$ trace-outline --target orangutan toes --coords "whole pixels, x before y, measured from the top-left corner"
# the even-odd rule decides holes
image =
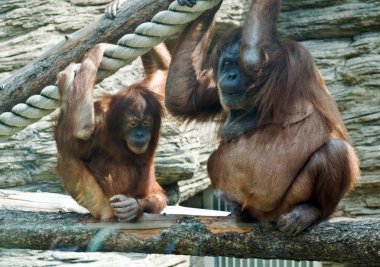
[[[289,212],[281,215],[277,221],[277,225],[280,231],[287,233],[291,235],[296,235],[301,232],[308,227],[319,218],[321,214],[320,210],[316,207],[310,204],[302,204],[295,207]]]

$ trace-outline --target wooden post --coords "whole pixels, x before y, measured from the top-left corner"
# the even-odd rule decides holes
[[[38,58],[16,72],[11,76],[0,83],[0,114],[7,111],[11,111],[12,107],[19,103],[23,102],[29,97],[34,94],[38,94],[44,87],[55,84],[57,73],[65,68],[71,62],[80,62],[84,54],[89,48],[95,44],[103,42],[114,43],[124,35],[128,33],[132,33],[137,26],[144,22],[150,21],[153,16],[158,12],[167,9],[172,0],[134,0],[130,1],[126,1],[118,12],[114,20],[108,19],[103,15],[99,19],[74,33],[66,36],[63,40]]]

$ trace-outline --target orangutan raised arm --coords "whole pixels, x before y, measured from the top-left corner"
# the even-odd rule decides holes
[[[221,109],[216,88],[216,84],[212,66],[207,67],[205,63],[207,54],[207,50],[212,40],[214,29],[214,16],[219,6],[212,10],[208,11],[190,25],[184,31],[178,39],[172,54],[172,62],[170,66],[166,90],[166,96],[165,101],[167,109],[173,114],[183,118],[206,118],[211,115],[220,112]]]
[[[279,14],[280,6],[280,1],[276,0],[268,0],[264,1],[258,0],[252,0],[250,9],[246,18],[242,31],[240,54],[241,60],[244,67],[248,72],[253,70],[258,67],[265,57],[264,53],[265,49],[274,48],[279,45],[279,39],[276,26]]]

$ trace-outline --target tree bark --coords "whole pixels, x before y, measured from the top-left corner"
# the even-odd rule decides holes
[[[71,62],[80,62],[84,54],[92,45],[103,42],[114,43],[122,36],[128,33],[132,33],[137,26],[144,22],[150,21],[153,16],[158,12],[167,9],[172,0],[146,0],[140,1],[136,0],[134,1],[126,1],[118,12],[114,20],[107,19],[104,15],[94,22],[80,30],[70,35],[67,35],[65,39],[56,45],[41,56],[16,72],[0,84],[0,113],[10,111],[12,107],[18,103],[23,102],[29,97],[34,94],[38,94],[44,87],[55,83],[57,73],[65,68]]]
[[[278,231],[275,225],[271,223],[264,224],[241,222],[230,216],[220,217],[164,214],[160,215],[146,214],[136,222],[130,223],[113,222],[109,223],[94,223],[89,214],[58,212],[36,212],[15,210],[16,206],[8,201],[6,192],[2,190],[0,210],[0,246],[4,248],[45,249],[60,249],[75,248],[79,251],[110,251],[189,255],[200,256],[225,256],[243,258],[287,259],[300,260],[344,262],[371,265],[377,265],[380,261],[380,218],[362,218],[358,219],[342,218],[336,218],[325,221],[313,226],[306,231],[296,236],[289,236]],[[33,193],[24,193],[29,194],[30,202],[39,201],[39,194],[33,199]],[[56,201],[60,197],[53,198],[46,194],[46,198],[40,201]],[[39,207],[44,207],[40,202]]]

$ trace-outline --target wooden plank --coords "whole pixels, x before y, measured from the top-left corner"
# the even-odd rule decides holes
[[[22,192],[10,190],[0,190],[0,209],[14,209],[27,211],[31,211],[56,212],[63,211],[67,212],[88,213],[88,210],[79,205],[76,201],[69,196],[65,195],[52,193],[34,192]]]
[[[78,204],[74,199],[67,195],[44,192],[23,192],[11,190],[0,189],[0,209],[5,209],[29,211],[42,212],[58,212],[62,211],[69,212],[75,212],[84,214],[89,213],[88,210]],[[167,206],[162,212],[162,214],[173,215],[182,215],[205,216],[226,216],[231,213],[228,212],[193,208],[177,206]]]

